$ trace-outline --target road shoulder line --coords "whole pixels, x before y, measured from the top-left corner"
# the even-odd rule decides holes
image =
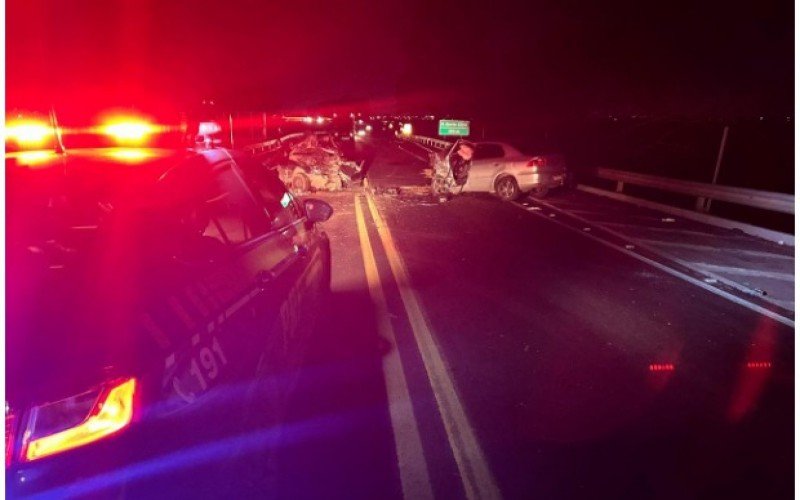
[[[793,320],[707,283],[633,251],[619,246],[611,242],[558,220],[537,212],[531,212],[526,206],[515,203],[513,204],[519,208],[529,213],[533,213],[540,218],[550,221],[627,255],[676,277],[742,306],[759,313],[790,327],[794,328],[795,324]],[[600,224],[589,221],[579,216],[571,214],[548,203],[538,200],[534,202],[579,221],[589,226],[594,226],[621,240],[629,242],[654,254],[674,261],[672,257],[617,232],[607,228]],[[711,272],[700,273],[713,276]]]

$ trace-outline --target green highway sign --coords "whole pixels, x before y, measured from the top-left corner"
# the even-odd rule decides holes
[[[438,130],[439,136],[469,136],[469,121],[455,120],[439,120],[439,125]]]

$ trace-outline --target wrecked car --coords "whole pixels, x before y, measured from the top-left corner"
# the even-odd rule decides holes
[[[363,162],[358,163],[346,159],[336,141],[329,133],[305,133],[290,134],[263,144],[259,149],[252,148],[253,153],[266,167],[277,171],[282,181],[296,193],[304,193],[321,190],[336,191],[348,186],[354,182],[360,180]]]

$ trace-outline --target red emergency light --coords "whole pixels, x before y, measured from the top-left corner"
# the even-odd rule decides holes
[[[131,117],[115,117],[108,120],[100,127],[100,131],[113,139],[118,143],[128,145],[141,145],[147,142],[150,136],[162,130],[161,128],[142,119]]]
[[[47,146],[50,141],[55,137],[55,130],[49,123],[38,120],[18,120],[8,124],[5,129],[5,140],[15,142],[19,148],[26,149],[42,148]]]

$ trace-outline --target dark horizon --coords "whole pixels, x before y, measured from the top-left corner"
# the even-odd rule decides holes
[[[455,112],[487,117],[686,114],[693,116],[793,116],[793,8],[791,3],[772,0],[752,4],[723,2],[647,4],[618,0],[601,5],[583,0],[559,6],[542,2],[488,6],[482,3],[352,2],[343,7],[329,3],[300,2],[287,6],[237,0],[226,2],[59,2],[44,0],[13,0],[7,3],[7,100],[10,105],[66,105],[84,102],[118,104],[195,106],[202,98],[212,98],[232,109],[306,110],[326,106],[381,112]]]

